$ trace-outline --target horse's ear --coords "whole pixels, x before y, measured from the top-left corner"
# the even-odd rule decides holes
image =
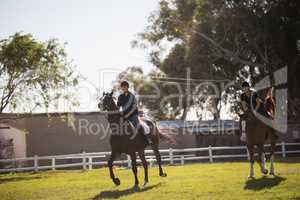
[[[112,90],[110,94],[110,96],[113,96],[114,91]]]
[[[103,96],[105,96],[105,92],[103,92]]]

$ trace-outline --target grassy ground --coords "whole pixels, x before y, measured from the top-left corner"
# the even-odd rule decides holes
[[[66,171],[52,171],[33,173],[24,173],[4,174],[0,175],[0,200],[13,199],[23,200],[30,199],[51,199],[55,200],[64,199],[112,199],[116,198],[123,199],[140,199],[144,200],[151,199],[171,200],[176,199],[262,199],[300,199],[300,159],[290,159],[276,163],[277,177],[267,176],[262,176],[257,165],[255,169],[257,179],[251,180],[246,179],[249,169],[249,164],[245,162],[236,163],[196,164],[178,166],[164,167],[169,176],[165,178],[158,177],[158,168],[150,168],[150,182],[147,187],[142,187],[136,191],[132,191],[133,181],[133,176],[131,170],[123,169],[115,169],[116,173],[121,180],[121,186],[115,187],[109,178],[107,169],[99,169],[85,172],[72,170]],[[143,171],[140,167],[139,174],[141,185],[143,182]]]

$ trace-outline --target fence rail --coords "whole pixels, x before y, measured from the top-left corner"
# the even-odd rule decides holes
[[[0,160],[0,164],[10,164],[10,166],[6,168],[0,168],[0,172],[28,171],[49,170],[54,170],[62,168],[79,167],[85,170],[89,170],[93,169],[93,166],[105,166],[110,152],[100,152],[86,153],[84,152],[79,154],[58,155],[52,156],[37,156],[21,158],[11,159],[4,159]],[[226,158],[249,158],[246,146],[234,146],[216,147],[211,146],[204,148],[171,149],[164,149],[160,150],[163,163],[172,165],[176,163],[184,165],[186,161],[197,161],[204,160],[208,161],[212,163],[215,159]],[[275,154],[280,154],[283,158],[287,157],[287,154],[293,154],[300,153],[300,148],[298,150],[286,150],[292,146],[300,146],[300,143],[287,143],[283,142],[275,145],[280,147],[280,151],[276,151]],[[146,158],[151,167],[156,161],[152,150],[145,150]],[[113,163],[120,165],[131,166],[131,161],[129,156],[126,157],[128,158],[117,160]],[[221,150],[240,150],[244,151],[243,153],[229,154],[213,154]],[[61,160],[70,161],[73,163],[67,163],[61,164],[57,163]],[[40,162],[43,161],[48,161],[51,165],[41,165]],[[31,161],[31,166],[21,166],[26,162]],[[199,156],[199,152],[205,152],[208,154]],[[72,162],[75,160],[79,160],[79,162]],[[95,159],[100,159],[100,161],[95,161]],[[271,145],[264,145],[267,147]],[[141,162],[139,159],[136,161]]]

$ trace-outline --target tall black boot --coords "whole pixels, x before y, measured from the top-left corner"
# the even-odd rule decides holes
[[[146,136],[147,142],[150,144],[148,145],[152,145],[153,141],[152,143],[152,139],[151,134],[145,134],[145,138]]]

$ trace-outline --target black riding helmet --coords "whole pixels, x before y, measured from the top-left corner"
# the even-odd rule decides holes
[[[242,88],[246,87],[250,87],[250,84],[246,81],[245,80],[242,84]]]
[[[129,83],[126,81],[122,81],[121,83],[121,87],[124,87],[125,86],[129,88]]]

